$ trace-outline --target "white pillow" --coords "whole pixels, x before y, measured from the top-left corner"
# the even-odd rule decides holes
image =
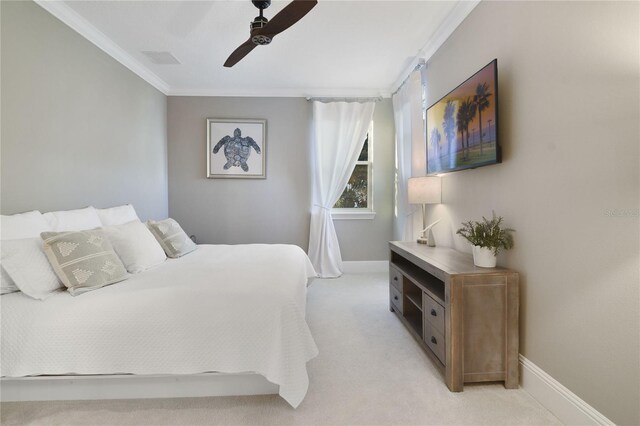
[[[11,240],[3,241],[0,251],[0,257],[2,266],[14,282],[18,289],[28,296],[37,299],[45,299],[62,287],[62,283],[58,279],[47,258],[43,250],[41,238],[26,238],[28,239]]]
[[[29,238],[39,237],[40,233],[46,231],[50,231],[50,226],[45,219],[41,212],[35,210],[29,212],[11,215],[0,215],[0,240],[7,240]]]
[[[138,273],[164,262],[166,258],[165,252],[152,234],[142,222],[137,220],[125,224],[106,227],[103,229],[114,249],[122,261],[129,273]]]
[[[131,222],[132,221],[140,221],[135,211],[135,210],[131,204],[130,204],[104,209],[96,209],[98,215],[101,222],[102,226],[108,226],[119,225]]]
[[[59,232],[72,231],[78,231],[98,228],[102,226],[100,219],[94,207],[90,206],[86,208],[81,209],[62,211],[58,211],[46,213],[43,216],[50,225],[49,231]]]
[[[14,282],[2,266],[0,264],[0,295],[2,295],[14,292],[19,291],[17,287]]]

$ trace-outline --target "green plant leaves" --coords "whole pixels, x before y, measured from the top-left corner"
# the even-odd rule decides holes
[[[501,227],[503,220],[502,216],[496,216],[494,211],[491,221],[483,216],[481,222],[473,221],[463,222],[461,228],[456,231],[456,234],[460,235],[469,241],[471,244],[492,249],[496,256],[501,249],[507,250],[512,248],[514,244],[512,233],[514,229]]]

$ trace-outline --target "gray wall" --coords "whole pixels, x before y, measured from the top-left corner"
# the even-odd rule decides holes
[[[168,97],[169,192],[169,212],[188,232],[196,235],[199,243],[226,244],[249,243],[293,243],[307,250],[310,214],[310,137],[311,104],[302,98]],[[206,118],[255,118],[267,120],[267,179],[206,179]],[[375,222],[363,225],[355,221],[340,224],[336,222],[344,260],[373,260],[387,258],[385,246],[391,232],[390,208],[392,200],[388,183],[384,183],[380,176],[375,176],[380,180],[381,194],[374,194],[381,212]],[[394,140],[381,137],[379,148],[377,138],[375,149],[380,151],[380,165],[376,164],[382,174],[393,165],[393,156],[389,155]],[[380,120],[380,134],[388,136],[393,133],[389,128],[392,118],[388,100],[377,105],[376,120]],[[352,243],[354,230],[365,229],[371,232],[359,235],[359,244]]]
[[[481,2],[428,63],[428,104],[436,101],[496,56],[499,68],[500,124],[499,136],[504,149],[504,164],[445,175],[443,179],[443,204],[430,208],[430,219],[444,219],[434,230],[440,245],[452,245],[460,250],[470,251],[470,246],[454,233],[462,221],[491,215],[493,209],[515,230],[515,248],[499,257],[499,264],[521,272],[521,353],[617,424],[640,424],[639,404],[640,398],[640,301],[639,150],[640,38],[639,3]],[[627,209],[631,214],[613,217],[613,209]]]
[[[253,243],[289,243],[298,245],[306,249],[309,225],[309,147],[308,140],[309,130],[310,104],[301,98],[236,98],[214,97],[168,97],[169,198],[169,214],[178,221],[187,232],[195,234],[199,243],[222,244]],[[206,118],[254,118],[267,120],[266,168],[267,179],[206,179]]]
[[[131,202],[142,219],[167,217],[168,208],[167,185],[166,97],[88,41],[32,2],[2,2],[1,6],[1,91],[1,212],[7,214],[34,209],[44,211],[78,208],[90,205],[102,208]]]

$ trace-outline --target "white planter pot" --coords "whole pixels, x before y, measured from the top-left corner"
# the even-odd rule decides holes
[[[496,266],[497,259],[492,250],[488,248],[484,247],[477,246],[473,246],[473,257],[475,265],[481,267],[492,268]]]

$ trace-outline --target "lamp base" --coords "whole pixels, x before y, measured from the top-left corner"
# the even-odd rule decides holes
[[[431,229],[428,229],[425,236],[424,233],[422,236],[418,237],[417,242],[420,244],[424,244],[430,247],[434,247],[436,246],[435,241],[435,239]]]

